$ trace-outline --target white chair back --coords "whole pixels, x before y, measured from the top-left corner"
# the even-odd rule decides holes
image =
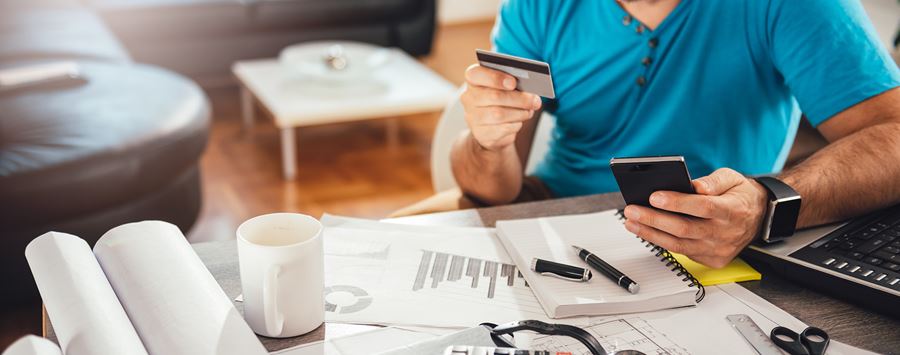
[[[432,182],[435,192],[441,192],[458,186],[453,176],[450,164],[450,152],[454,141],[464,132],[468,130],[464,117],[465,113],[459,98],[466,86],[463,86],[445,108],[435,130],[431,151],[431,164]],[[534,139],[526,166],[526,174],[531,174],[547,152],[552,130],[555,123],[555,117],[545,112],[541,118]]]

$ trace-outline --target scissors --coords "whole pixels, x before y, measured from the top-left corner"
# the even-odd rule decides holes
[[[827,333],[822,329],[815,327],[808,327],[799,334],[791,329],[781,326],[771,329],[770,337],[774,344],[783,349],[792,355],[824,355],[830,341]]]

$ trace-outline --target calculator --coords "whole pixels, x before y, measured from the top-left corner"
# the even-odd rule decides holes
[[[572,355],[572,352],[561,352],[542,350],[531,350],[511,348],[485,347],[481,346],[448,346],[442,355]]]

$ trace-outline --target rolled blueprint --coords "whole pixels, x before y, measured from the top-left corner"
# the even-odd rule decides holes
[[[49,232],[33,240],[26,248],[25,254],[49,316],[52,322],[61,347],[66,355],[110,354],[131,355],[147,355],[146,351],[90,248],[84,240],[73,235],[55,232]]]
[[[180,355],[241,355],[268,354],[265,349],[176,226],[162,221],[145,221],[127,224],[114,228],[102,236],[94,248],[94,253],[145,346],[151,354]]]

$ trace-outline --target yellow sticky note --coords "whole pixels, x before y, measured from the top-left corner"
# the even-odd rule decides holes
[[[686,269],[705,286],[709,286],[726,283],[756,280],[761,280],[761,274],[741,259],[736,258],[726,266],[720,269],[711,268],[698,263],[681,254],[671,253],[682,265]]]

